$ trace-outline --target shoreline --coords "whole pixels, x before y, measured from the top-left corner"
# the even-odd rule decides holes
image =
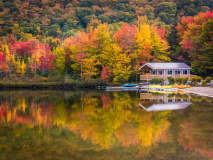
[[[99,82],[74,82],[70,83],[64,82],[36,82],[32,83],[26,82],[0,82],[0,88],[1,90],[10,89],[62,89],[60,90],[68,89],[85,88],[100,88],[100,89],[104,88],[110,84]]]
[[[178,90],[189,92],[195,94],[202,95],[200,96],[205,96],[213,98],[213,87],[193,87],[189,88],[181,89]]]

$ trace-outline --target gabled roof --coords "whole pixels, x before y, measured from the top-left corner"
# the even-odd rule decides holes
[[[180,63],[176,62],[177,63],[172,62],[174,63],[170,62],[165,62],[163,63],[159,62],[157,63],[146,63],[137,70],[139,70],[146,66],[150,67],[152,69],[190,69],[192,68],[184,63]]]

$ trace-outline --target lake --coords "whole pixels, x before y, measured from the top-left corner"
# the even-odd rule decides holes
[[[28,159],[32,160],[51,159],[80,159],[109,160],[120,159],[124,160],[135,159],[161,159],[165,160],[178,159],[213,159],[213,100],[207,97],[203,97],[182,92],[178,93],[156,93],[133,91],[119,91],[109,92],[102,90],[81,90],[69,91],[47,90],[38,91],[26,90],[17,90],[13,91],[0,91],[0,160]]]

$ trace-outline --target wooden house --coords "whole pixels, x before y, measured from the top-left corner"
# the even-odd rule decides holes
[[[138,69],[141,74],[140,76],[140,80],[151,80],[154,78],[161,78],[165,80],[168,78],[166,77],[174,77],[172,78],[182,77],[180,78],[188,77],[189,81],[193,76],[194,78],[194,75],[190,75],[190,73],[191,67],[187,65],[184,63],[169,63],[171,62],[162,63],[158,62],[160,63],[146,63],[143,65]]]

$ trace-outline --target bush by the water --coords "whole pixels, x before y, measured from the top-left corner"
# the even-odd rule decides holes
[[[188,80],[188,77],[183,77],[185,78],[182,78],[181,84],[186,84]]]
[[[201,82],[202,78],[198,76],[191,78],[191,83],[197,84],[197,82]]]
[[[19,77],[15,75],[10,75],[12,76],[3,79],[0,83],[0,88],[29,88],[33,89],[42,88],[58,89],[63,88],[94,88],[98,86],[108,86],[109,84],[100,79],[91,79],[87,81],[82,81],[78,79],[72,79],[68,76],[65,77],[57,74],[53,75],[53,74],[47,77],[43,77],[39,76],[35,77]]]
[[[170,85],[175,83],[175,79],[172,77],[168,77],[166,78],[170,81],[169,82]]]
[[[182,78],[178,77],[176,78],[175,79],[175,83],[181,84],[182,80]]]
[[[159,78],[153,78],[151,82],[153,84],[162,84],[163,83],[163,79]]]
[[[182,77],[177,77],[176,79],[175,77],[175,82],[179,84],[186,84],[188,80],[188,77],[180,78]]]
[[[202,82],[202,86],[205,86],[206,82],[206,80],[203,80]]]
[[[206,83],[211,83],[209,82],[213,79],[210,77],[206,77],[205,79]]]

